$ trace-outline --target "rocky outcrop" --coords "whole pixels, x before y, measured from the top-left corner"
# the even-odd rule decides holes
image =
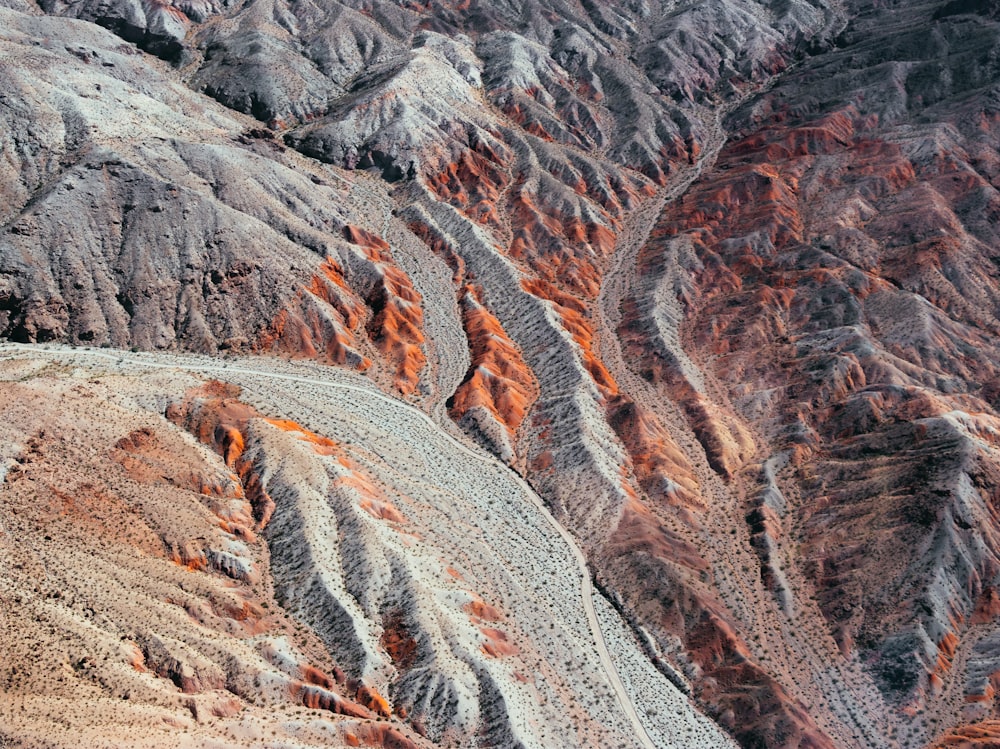
[[[519,429],[536,394],[537,385],[531,372],[515,345],[508,337],[497,319],[485,308],[475,288],[467,287],[461,301],[463,309],[463,320],[468,338],[472,359],[469,372],[449,403],[451,416],[468,432],[475,435],[489,450],[508,462],[513,462],[516,457],[514,445]]]
[[[370,339],[392,368],[395,386],[404,394],[412,393],[418,385],[420,371],[426,362],[426,358],[419,345],[423,342],[421,298],[407,275],[394,264],[389,245],[383,239],[348,224],[344,229],[344,236],[352,244],[361,248],[370,265],[371,279],[365,281],[371,284],[366,296],[366,302],[373,315],[366,326]]]
[[[936,747],[954,747],[958,749],[973,749],[978,748],[982,749],[997,745],[1000,740],[1000,728],[995,721],[985,721],[974,725],[962,726],[950,732],[937,743]]]
[[[359,219],[335,197],[340,191],[315,172],[300,173],[265,132],[243,136],[244,126],[218,109],[198,115],[197,101],[114,37],[87,26],[77,38],[83,58],[61,48],[44,52],[34,63],[21,65],[16,82],[29,106],[6,110],[13,138],[3,192],[10,197],[4,216],[9,228],[3,240],[0,326],[5,336],[21,341],[70,340],[98,345],[199,350],[277,350],[363,369],[384,354],[386,375],[405,391],[414,390],[424,356],[420,349],[420,295],[393,262],[387,244],[376,249],[350,244],[343,233]],[[59,31],[50,25],[71,22],[4,13],[10,55],[35,55],[30,39]],[[37,138],[50,130],[61,139],[61,153],[43,150]],[[163,143],[164,151],[155,155],[142,143]],[[76,68],[94,67],[94,75],[84,79]],[[45,152],[55,161],[39,162],[33,154]],[[136,96],[150,106],[135,110]],[[105,93],[98,103],[87,90]]]

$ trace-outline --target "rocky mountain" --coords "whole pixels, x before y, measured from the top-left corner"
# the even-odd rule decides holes
[[[0,646],[0,745],[218,746],[915,748],[1000,746],[1000,9],[987,0],[766,0],[250,1],[0,0],[0,383]]]

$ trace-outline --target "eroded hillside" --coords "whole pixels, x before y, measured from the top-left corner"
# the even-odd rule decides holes
[[[114,634],[140,648],[155,635],[177,667],[152,666],[137,721],[155,705],[198,736],[269,729],[267,710],[301,704],[354,717],[278,723],[288,740],[384,741],[476,746],[720,745],[797,748],[989,745],[1000,669],[997,524],[1000,291],[998,235],[1000,21],[991,3],[822,0],[453,3],[341,2],[158,3],[8,0],[0,12],[2,154],[0,162],[0,336],[22,344],[63,343],[158,352],[104,360],[117,379],[92,412],[67,383],[94,377],[95,352],[52,374],[36,371],[30,348],[10,348],[4,503],[37,536],[63,493],[65,525],[48,534],[59,549],[37,563],[64,589],[71,566],[83,582],[140,575],[149,590],[173,591],[180,564],[206,592],[223,588],[247,601],[257,625],[151,620],[144,635],[131,624],[144,608],[110,595],[85,604],[105,617],[103,634],[31,629],[43,610],[12,603],[9,617],[27,662],[42,643],[76,642],[88,654]],[[97,479],[14,486],[29,440],[40,439],[23,404],[33,398]],[[84,677],[70,663],[64,701],[118,699],[112,676]],[[43,736],[49,691],[36,678],[10,679],[4,693],[36,701],[25,730]],[[139,502],[140,483],[181,498]],[[143,516],[139,525],[103,522],[122,511]],[[220,713],[187,693],[232,701]],[[35,548],[8,530],[11,555]],[[155,374],[168,360],[193,374]],[[59,668],[38,657],[31,674]]]
[[[461,444],[413,407],[386,397],[363,379],[331,377],[323,370],[246,359],[224,367],[210,360],[71,352],[34,353],[4,350],[4,483],[4,646],[2,720],[6,739],[29,745],[73,746],[81,732],[90,745],[163,746],[171,743],[258,746],[262,740],[284,746],[663,746],[682,736],[689,747],[730,745],[724,734],[649,662],[625,621],[592,587],[580,552],[526,484],[495,458]]]

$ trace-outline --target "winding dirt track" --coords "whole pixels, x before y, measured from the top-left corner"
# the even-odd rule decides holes
[[[359,392],[396,408],[407,410],[439,433],[453,446],[473,458],[490,465],[502,467],[551,526],[564,540],[576,561],[581,582],[582,598],[590,628],[604,671],[622,709],[635,729],[635,739],[646,749],[660,749],[645,729],[622,681],[612,658],[595,610],[593,599],[594,591],[585,558],[569,531],[552,516],[540,498],[522,478],[494,457],[469,447],[438,426],[430,416],[411,405],[370,388],[315,378],[310,378],[232,365],[162,363],[151,360],[152,355],[123,352],[109,352],[67,347],[49,350],[26,344],[2,343],[0,347],[0,357],[20,353],[57,358],[69,356],[86,356],[118,362],[126,358],[131,365],[154,369],[173,370],[200,373],[249,375],[287,382]]]

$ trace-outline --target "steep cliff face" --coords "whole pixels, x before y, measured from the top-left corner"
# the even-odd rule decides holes
[[[0,48],[7,82],[0,93],[0,337],[19,343],[59,342],[155,352],[250,357],[243,368],[279,372],[296,358],[316,380],[363,373],[366,391],[394,394],[485,456],[504,487],[518,473],[529,483],[501,497],[473,488],[481,476],[417,454],[412,440],[451,445],[420,430],[383,435],[384,400],[353,416],[323,410],[313,389],[286,399],[276,378],[243,403],[224,387],[170,396],[173,426],[119,435],[107,459],[135,481],[166,481],[218,497],[241,491],[239,517],[190,538],[170,517],[156,521],[144,546],[200,573],[263,588],[329,661],[286,675],[298,703],[397,721],[336,739],[468,746],[577,745],[665,742],[674,725],[636,694],[685,693],[743,747],[919,747],[988,741],[1000,671],[1000,537],[996,517],[1000,420],[1000,193],[999,19],[992,3],[795,0],[744,2],[338,2],[162,3],[0,1]],[[590,615],[622,635],[623,684],[576,645],[552,641],[518,580],[524,549],[505,546],[489,498],[516,512],[535,492],[580,550],[599,593]],[[160,673],[180,690],[218,690],[233,681],[226,665],[165,623],[154,628]],[[185,429],[218,452],[219,477],[186,467],[191,444],[159,442],[161,430]],[[307,424],[311,412],[354,421],[360,453],[340,441],[337,423]],[[582,604],[542,585],[534,595],[579,617]],[[419,477],[395,453],[425,465]]]

